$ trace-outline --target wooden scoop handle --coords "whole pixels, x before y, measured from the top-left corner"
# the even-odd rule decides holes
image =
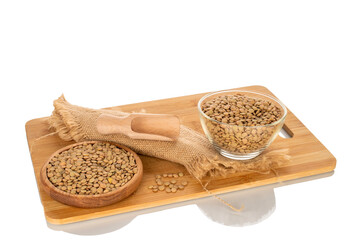
[[[155,114],[133,113],[129,114],[129,115],[122,117],[115,116],[107,114],[101,114],[97,120],[96,126],[99,133],[104,134],[116,134],[120,133],[128,136],[134,139],[161,140],[166,141],[173,141],[177,139],[179,135],[180,131],[180,121],[178,117],[174,115],[166,114]]]

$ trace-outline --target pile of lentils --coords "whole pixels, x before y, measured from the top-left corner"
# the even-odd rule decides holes
[[[206,126],[215,145],[225,150],[237,153],[250,153],[266,147],[274,132],[279,127],[277,126],[268,125],[278,121],[282,116],[282,110],[272,102],[267,100],[249,97],[242,94],[234,94],[232,95],[226,95],[218,96],[202,104],[201,108],[204,113],[212,119],[216,120],[217,122],[206,119],[204,119]]]
[[[211,118],[223,123],[235,125],[252,126],[258,126],[267,125],[272,123],[280,119],[282,114],[281,109],[271,102],[266,100],[248,97],[241,94],[237,94],[233,95],[229,95],[219,96],[209,101],[205,102],[202,106],[202,110],[205,114]]]
[[[61,152],[53,157],[49,162],[47,166],[47,177],[54,186],[60,190],[71,194],[82,195],[96,195],[111,192],[126,184],[138,171],[135,158],[132,153],[108,143],[100,143],[85,143]]]
[[[188,182],[183,180],[179,180],[185,175],[181,172],[177,173],[165,173],[161,175],[159,174],[155,175],[155,179],[156,185],[150,185],[148,188],[152,190],[155,193],[159,191],[164,191],[167,193],[175,193],[179,190],[184,190],[185,188],[188,184]]]

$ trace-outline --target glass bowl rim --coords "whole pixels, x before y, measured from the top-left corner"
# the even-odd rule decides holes
[[[284,120],[287,115],[287,109],[283,103],[278,99],[274,97],[267,94],[262,93],[254,91],[242,90],[223,90],[225,91],[221,91],[211,92],[203,96],[198,102],[197,107],[200,114],[209,120],[210,120],[223,125],[227,125],[232,127],[236,126],[238,127],[255,128],[270,127],[276,125]],[[278,120],[270,124],[254,126],[239,125],[235,124],[231,124],[220,122],[210,117],[203,112],[201,108],[201,105],[205,99],[209,97],[217,94],[226,93],[231,93],[229,92],[242,93],[249,93],[257,95],[261,95],[271,99],[272,100],[276,102],[282,107],[283,111],[284,112],[282,117]]]

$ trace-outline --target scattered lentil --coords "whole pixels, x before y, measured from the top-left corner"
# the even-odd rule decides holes
[[[187,181],[181,181],[183,182],[179,185],[175,184],[179,181],[173,179],[169,181],[164,181],[163,178],[179,178],[184,176],[185,175],[181,172],[177,173],[171,173],[157,174],[155,175],[155,179],[156,185],[151,185],[147,187],[155,193],[159,191],[164,191],[168,193],[175,193],[178,189],[183,190],[187,184]]]

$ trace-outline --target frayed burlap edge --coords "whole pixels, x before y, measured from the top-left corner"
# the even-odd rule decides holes
[[[185,166],[190,173],[194,173],[195,177],[201,179],[206,176],[213,177],[225,177],[230,174],[235,174],[241,172],[254,172],[262,174],[268,174],[273,171],[277,176],[276,168],[283,166],[289,163],[291,159],[289,153],[289,149],[281,149],[279,150],[272,150],[265,152],[261,155],[253,159],[244,161],[229,160],[229,162],[219,161],[217,156],[211,159],[209,157],[203,156],[196,157],[196,159],[189,163],[185,163]],[[196,175],[200,172],[204,172],[207,174],[201,175]]]

